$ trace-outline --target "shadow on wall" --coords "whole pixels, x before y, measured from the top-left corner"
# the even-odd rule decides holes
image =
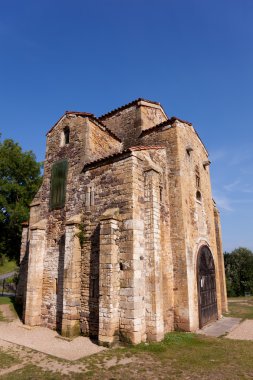
[[[29,250],[29,240],[26,245],[26,249],[25,254],[20,264],[19,275],[17,286],[16,296],[15,299],[13,297],[13,304],[16,311],[20,319],[24,322],[25,316],[26,300],[27,282],[28,272]]]
[[[56,328],[57,332],[61,334],[62,329],[63,311],[64,288],[64,274],[65,252],[65,234],[61,236],[59,243],[59,247],[58,268],[58,276],[55,280],[56,294]]]
[[[84,328],[82,328],[84,334],[88,335],[92,338],[97,339],[99,331],[99,242],[100,228],[98,224],[90,238],[91,244],[89,266],[86,270],[89,269],[89,283],[88,308],[87,323],[88,331],[84,331]],[[56,306],[56,331],[61,334],[62,329],[63,313],[64,289],[64,275],[65,253],[65,234],[63,234],[60,239],[59,244],[58,269],[57,278],[55,278]],[[16,299],[13,298],[13,305],[20,319],[24,322],[27,283],[28,267],[29,247],[29,243],[27,243],[26,252],[20,264],[20,272],[17,290]],[[84,276],[82,272],[80,276]],[[81,299],[81,293],[80,295],[80,301]],[[85,267],[83,269],[85,272]]]
[[[99,329],[99,246],[100,226],[98,225],[95,229],[91,236],[91,244],[90,265],[89,288],[89,336],[95,339],[99,338],[98,337]]]

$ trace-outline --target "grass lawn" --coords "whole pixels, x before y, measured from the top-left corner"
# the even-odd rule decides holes
[[[230,380],[253,379],[253,341],[242,341],[223,338],[212,338],[190,333],[173,332],[167,335],[162,342],[147,344],[143,343],[136,346],[106,350],[98,354],[72,362],[62,360],[24,348],[20,356],[17,351],[5,350],[0,345],[0,377],[7,380],[38,379],[68,379],[79,380],[83,379],[112,380],[140,380],[159,379],[182,380]],[[229,299],[229,315],[244,318],[253,318],[253,297]],[[21,362],[22,368],[12,370],[8,373],[1,375],[1,370],[16,364]],[[0,297],[0,303],[13,304],[13,300],[8,297]],[[41,356],[37,362],[33,360],[36,354],[44,355],[44,366]]]
[[[245,341],[235,341],[227,339],[208,338],[189,333],[176,333],[167,334],[163,342],[148,344],[141,344],[133,347],[121,348],[103,351],[104,352],[73,362],[63,361],[62,365],[69,366],[69,372],[61,372],[61,363],[52,357],[47,357],[50,362],[48,368],[41,369],[38,364],[34,365],[23,357],[22,360],[25,367],[1,376],[1,379],[11,380],[34,379],[97,379],[101,380],[126,379],[157,379],[186,380],[199,379],[222,380],[252,379],[253,375],[253,342]],[[4,356],[2,359],[2,353],[0,350],[0,368],[2,363],[9,359]],[[82,372],[78,372],[74,369],[83,367]],[[52,360],[55,361],[56,365],[52,365]],[[55,367],[55,372],[51,369]]]
[[[225,316],[242,318],[243,319],[253,319],[253,297],[238,297],[234,298],[228,298],[228,307],[229,311],[225,315]]]
[[[0,351],[0,367],[1,369],[10,367],[10,366],[19,362],[19,360],[15,357],[14,356],[7,353],[3,352]]]
[[[15,304],[15,299],[14,297],[10,297],[4,296],[5,297],[0,296],[0,306],[3,305],[9,305],[10,308],[14,316],[16,315],[17,317],[17,306]],[[0,321],[8,321],[3,315],[2,311],[0,309]]]
[[[14,300],[13,297],[6,297],[8,296],[1,297],[0,295],[0,305],[5,304],[13,305]]]
[[[15,261],[11,261],[5,260],[4,264],[2,267],[0,264],[0,275],[14,271],[17,267],[17,265]]]

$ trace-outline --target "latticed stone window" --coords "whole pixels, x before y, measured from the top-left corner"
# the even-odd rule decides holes
[[[55,162],[52,167],[51,174],[51,181],[50,202],[50,208],[51,210],[56,209],[63,208],[65,204],[66,184],[67,174],[68,164],[67,160],[60,160],[62,161]]]
[[[198,166],[196,166],[195,171],[196,184],[196,188],[199,189],[200,189],[200,175],[199,171]]]

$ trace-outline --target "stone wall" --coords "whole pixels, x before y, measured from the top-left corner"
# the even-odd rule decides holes
[[[41,220],[46,220],[46,252],[43,258],[43,263],[42,274],[43,272],[41,315],[41,324],[54,329],[62,330],[64,309],[66,305],[64,293],[64,282],[69,281],[64,274],[66,271],[65,252],[66,228],[66,222],[74,216],[80,213],[83,200],[83,195],[80,191],[80,174],[86,161],[90,161],[112,153],[118,152],[121,147],[121,143],[116,139],[101,126],[94,124],[88,117],[84,117],[73,114],[67,114],[61,119],[47,135],[47,146],[43,181],[42,185],[31,206],[30,219],[30,231],[35,224]],[[63,159],[68,159],[68,171],[67,178],[65,207],[61,209],[50,210],[49,205],[50,196],[51,176],[52,164]],[[69,142],[64,145],[63,135],[65,127],[69,127],[70,135]],[[32,269],[29,269],[28,276],[28,284],[33,281]],[[28,231],[28,244],[33,245],[31,234]],[[29,314],[29,304],[26,308],[25,315]],[[104,151],[98,148],[99,145],[104,147]],[[29,256],[33,255],[31,249]],[[68,326],[64,329],[68,332]],[[97,132],[93,129],[97,127]]]
[[[83,255],[81,317],[82,332],[86,334],[98,335],[101,343],[111,343],[117,339],[130,341],[137,343],[141,341],[161,339],[165,331],[170,331],[173,327],[172,267],[169,266],[172,262],[170,247],[162,252],[164,244],[161,240],[160,224],[166,225],[169,232],[169,221],[168,210],[166,200],[162,206],[160,200],[160,186],[167,192],[167,185],[164,181],[166,168],[165,151],[162,155],[159,150],[152,151],[135,151],[128,157],[123,155],[117,161],[100,163],[99,167],[89,168],[85,171],[82,183],[87,183],[94,191],[94,205],[86,203],[83,215],[83,221],[85,233],[85,240],[82,252]],[[154,179],[147,185],[147,176],[154,172]],[[163,302],[163,292],[170,297]],[[92,294],[95,287],[99,293]],[[84,186],[83,192],[88,193]]]
[[[142,100],[138,100],[130,106],[126,108],[120,109],[105,115],[100,118],[105,125],[122,140],[125,149],[132,146],[139,145],[137,140],[140,135],[142,131],[147,129],[166,120],[167,117],[160,105],[156,103],[148,102]]]
[[[190,123],[168,118],[158,103],[139,100],[97,119],[88,114],[66,113],[47,135],[47,147],[43,183],[31,206],[29,227],[23,233],[21,261],[28,269],[27,276],[23,273],[18,290],[18,296],[21,300],[25,294],[24,321],[31,325],[43,325],[60,331],[63,335],[72,336],[80,333],[98,338],[101,344],[109,345],[119,340],[134,342],[161,340],[166,332],[176,329],[195,331],[199,325],[198,311],[197,258],[200,247],[205,244],[210,248],[215,262],[218,311],[219,318],[227,306],[219,214],[212,201],[208,156],[206,150]],[[50,193],[52,165],[62,159],[68,160],[65,207],[50,209]],[[64,140],[66,126],[69,132],[69,141]]]
[[[175,328],[186,330],[194,330],[198,328],[199,321],[198,316],[198,301],[196,264],[199,248],[205,244],[209,246],[214,258],[216,269],[216,281],[218,313],[221,317],[221,300],[222,294],[221,289],[225,287],[225,279],[220,277],[222,270],[221,264],[222,260],[218,261],[217,246],[210,179],[208,156],[205,148],[191,125],[178,121],[143,132],[138,143],[142,145],[161,144],[166,145],[168,164],[169,186],[169,198],[170,216],[172,221],[170,233],[173,256],[174,276],[174,298]],[[200,182],[200,189],[196,184],[196,168],[199,172]],[[197,191],[201,193],[201,202],[196,199]],[[227,303],[224,298],[224,305]]]

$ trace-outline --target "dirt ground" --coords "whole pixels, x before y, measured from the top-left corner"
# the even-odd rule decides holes
[[[101,379],[105,380],[128,379],[157,379],[184,380],[199,379],[222,380],[253,379],[253,342],[241,342],[230,339],[220,339],[181,333],[169,335],[167,342],[159,344],[143,344],[141,348],[120,348],[112,350],[104,349],[95,345],[95,352],[86,348],[86,356],[79,353],[79,360],[71,359],[71,349],[68,350],[68,360],[61,355],[64,350],[60,352],[59,357],[50,355],[34,349],[28,341],[27,346],[8,341],[7,332],[16,329],[16,333],[22,335],[24,331],[28,333],[29,342],[29,331],[35,333],[37,344],[42,338],[46,339],[46,329],[36,328],[27,330],[20,326],[20,321],[16,319],[8,305],[0,305],[0,310],[7,321],[0,322],[0,378],[5,380],[28,379],[36,380],[45,379],[49,380],[68,379]],[[49,330],[48,334],[52,334],[48,341],[48,346],[52,347],[54,341],[62,345],[71,343],[55,337],[55,332]],[[246,328],[252,329],[252,321]]]

